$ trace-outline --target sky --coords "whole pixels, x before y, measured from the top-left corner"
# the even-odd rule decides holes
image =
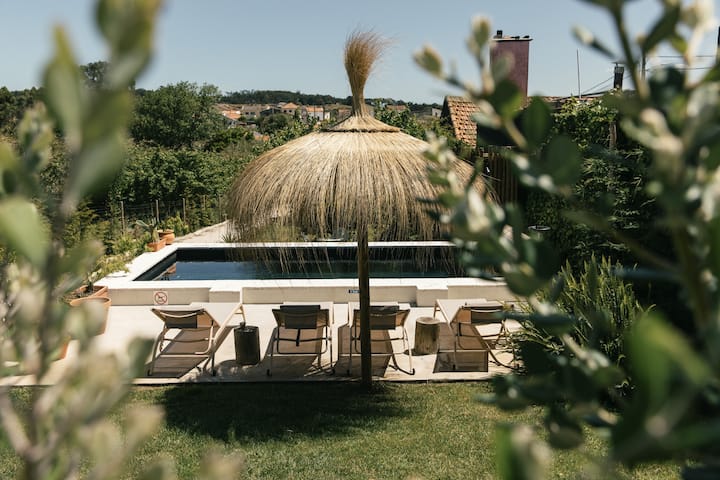
[[[357,0],[165,0],[158,22],[153,62],[138,80],[136,87],[150,89],[183,81],[217,86],[222,92],[249,90],[284,90],[346,97],[351,94],[342,63],[344,41],[355,30],[371,30],[391,42],[365,88],[365,98],[389,98],[417,103],[441,103],[445,95],[460,93],[422,71],[412,58],[425,44],[433,47],[449,66],[452,62],[463,80],[479,83],[478,69],[466,46],[472,19],[480,15],[489,17],[495,30],[503,30],[505,35],[530,35],[529,94],[567,96],[610,88],[614,62],[577,43],[572,34],[573,25],[583,25],[602,38],[613,38],[610,20],[599,8],[579,0]],[[52,53],[52,26],[62,24],[70,38],[79,64],[106,59],[106,51],[93,23],[94,0],[0,0],[0,85],[15,91],[39,85],[42,69]],[[657,16],[659,0],[637,0],[628,3],[629,30],[635,34],[647,29]],[[700,53],[709,57],[699,59],[701,68],[711,63],[718,42],[714,31],[704,41]],[[649,66],[675,61],[670,56],[650,60]],[[713,0],[717,17],[720,10],[720,0]]]

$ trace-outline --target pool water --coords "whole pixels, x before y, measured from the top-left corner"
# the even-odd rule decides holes
[[[357,278],[357,261],[354,247],[333,247],[320,250],[306,250],[288,255],[286,252],[280,255],[273,251],[241,250],[225,248],[202,249],[198,248],[182,248],[137,278],[136,281],[159,280],[208,280],[231,279],[245,280],[254,279],[306,279]],[[445,278],[465,275],[454,263],[446,248],[441,252],[432,252],[433,257],[441,260],[429,260],[418,261],[418,253],[415,248],[371,249],[369,269],[371,278]]]

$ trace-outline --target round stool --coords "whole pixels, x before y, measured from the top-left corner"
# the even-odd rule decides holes
[[[438,342],[440,330],[440,324],[444,322],[433,317],[419,317],[416,321],[414,347],[413,352],[418,355],[435,354],[438,350]]]

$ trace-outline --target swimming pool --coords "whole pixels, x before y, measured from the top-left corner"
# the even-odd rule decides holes
[[[134,281],[169,280],[223,280],[306,279],[357,278],[356,243],[308,244],[283,245],[252,245],[203,248],[184,245],[137,277]],[[457,265],[452,244],[444,242],[415,242],[403,243],[395,242],[381,243],[370,244],[370,277],[375,278],[448,278],[465,276],[463,270]]]

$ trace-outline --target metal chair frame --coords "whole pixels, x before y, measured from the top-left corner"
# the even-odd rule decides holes
[[[197,365],[198,372],[207,367],[208,362],[211,366],[211,375],[216,376],[215,361],[215,355],[217,347],[217,337],[222,327],[213,316],[203,307],[197,308],[190,307],[179,309],[172,309],[154,308],[150,310],[164,322],[163,328],[154,341],[151,361],[147,371],[148,375],[153,375],[155,364],[163,350],[166,343],[188,343],[207,342],[205,349],[189,353],[164,353],[166,357],[186,358],[201,357],[207,357],[205,362]],[[167,334],[174,330],[199,333],[206,333],[203,337],[184,340],[177,335],[172,337]],[[234,313],[245,316],[240,305]]]
[[[302,343],[323,341],[322,351],[317,352],[317,366],[313,365],[317,369],[333,375],[335,371],[332,361],[332,332],[329,311],[325,309],[321,309],[319,305],[283,305],[276,309],[272,309],[277,325],[273,332],[270,343],[270,365],[266,372],[267,376],[272,376],[273,359],[275,352],[282,355],[310,355],[306,352],[281,351],[281,342],[293,342],[297,348]],[[302,338],[302,331],[316,330],[320,327],[324,330],[322,335],[309,338]],[[322,365],[321,356],[329,350],[330,354],[330,367],[327,371]],[[281,336],[281,328],[288,330],[296,330],[296,334],[292,337]]]
[[[392,364],[389,365],[396,370],[411,375],[415,375],[415,370],[412,365],[412,355],[410,349],[409,339],[405,323],[410,312],[410,309],[399,309],[398,306],[376,305],[370,305],[370,331],[388,331],[388,338],[384,339],[371,339],[371,343],[385,343],[390,344]],[[350,375],[352,367],[353,349],[354,347],[357,354],[360,354],[359,342],[360,328],[360,312],[356,309],[353,313],[353,320],[350,329],[350,336],[349,359],[347,374]],[[402,340],[403,344],[404,350],[408,352],[409,364],[409,368],[405,369],[399,366],[392,343],[395,340]],[[400,329],[399,336],[394,337],[390,335],[390,331],[396,331]],[[372,353],[372,355],[389,355],[386,353]]]
[[[508,333],[505,323],[505,319],[498,315],[503,311],[502,305],[490,304],[486,306],[473,306],[467,305],[460,308],[450,323],[454,338],[453,347],[453,370],[457,369],[457,350],[473,352],[487,352],[491,360],[498,365],[507,367],[507,365],[498,360],[493,350],[500,340],[506,337]],[[488,325],[500,325],[500,330],[496,333],[484,335],[477,330],[477,327],[487,326]],[[482,348],[462,348],[461,344],[462,338],[471,338],[479,342]],[[462,332],[464,328],[466,333]]]

